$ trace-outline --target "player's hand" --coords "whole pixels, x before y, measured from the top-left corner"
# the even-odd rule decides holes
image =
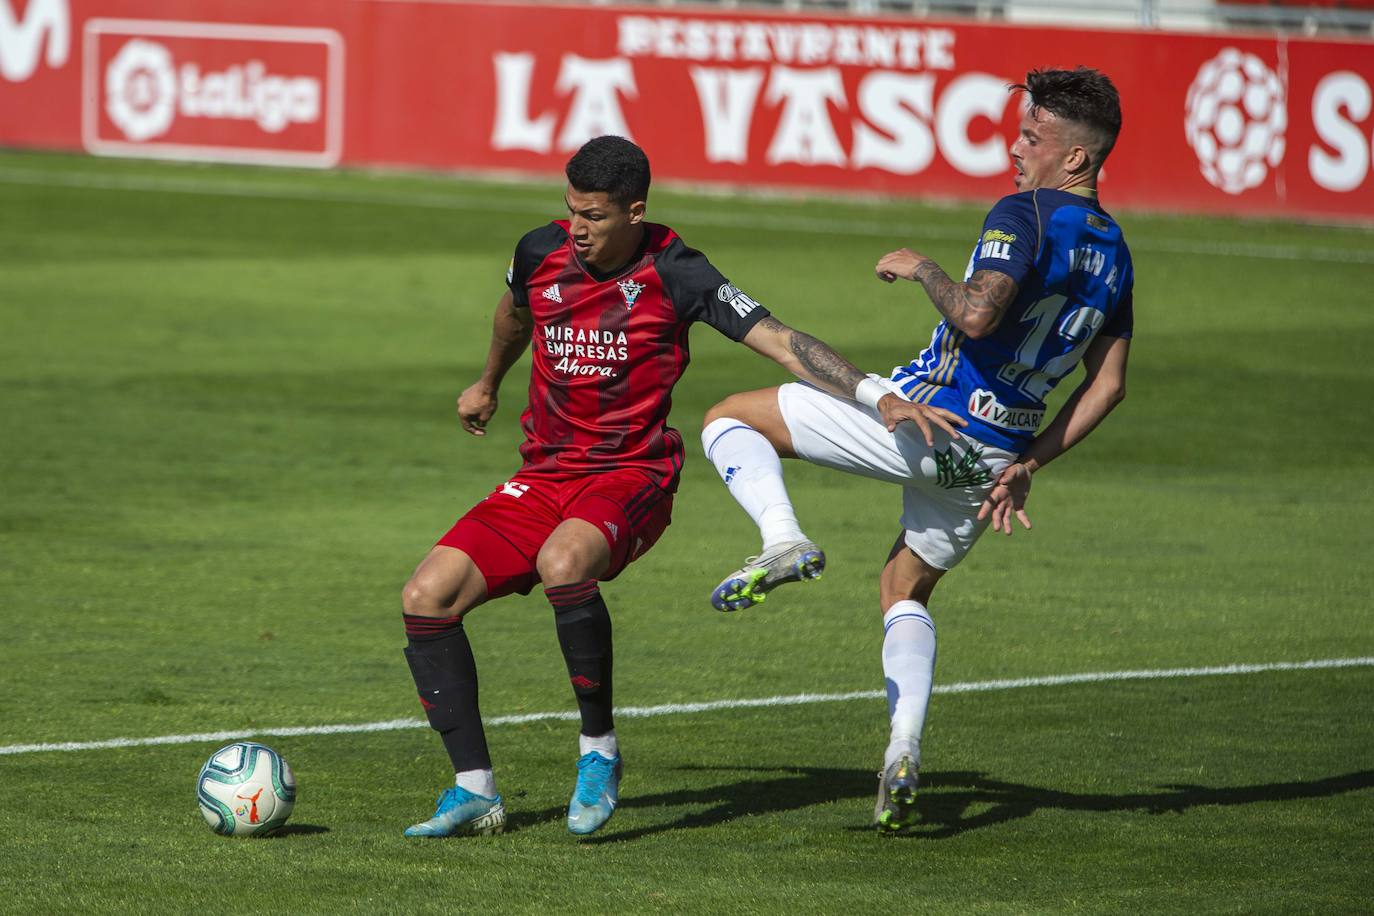
[[[914,280],[916,270],[927,258],[906,248],[902,248],[884,255],[877,263],[875,270],[877,277],[885,282],[891,283],[898,279]]]
[[[463,429],[470,434],[477,436],[485,436],[485,426],[497,409],[498,401],[496,392],[479,382],[470,386],[461,393],[457,401],[457,413]]]
[[[920,430],[928,447],[934,447],[933,427],[938,427],[949,435],[953,440],[961,435],[956,427],[965,427],[968,421],[948,410],[910,402],[903,399],[894,394],[887,394],[880,399],[877,406],[881,419],[885,424],[889,432],[895,432],[900,423],[906,421],[914,422]]]
[[[982,520],[990,516],[992,529],[1011,535],[1013,530],[1011,522],[1013,514],[1025,529],[1030,530],[1032,526],[1024,508],[1031,486],[1031,472],[1024,464],[1015,461],[1004,469],[980,508],[977,518]]]

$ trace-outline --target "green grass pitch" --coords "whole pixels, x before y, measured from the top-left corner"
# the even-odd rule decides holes
[[[452,401],[484,361],[492,310],[515,239],[562,209],[559,185],[481,183],[414,175],[282,172],[3,153],[0,166],[0,746],[419,718],[401,649],[399,586],[450,521],[514,471],[528,360],[513,371],[485,441],[458,431]],[[1369,911],[1374,838],[1374,668],[1355,667],[937,695],[926,735],[922,824],[912,838],[881,838],[868,827],[887,717],[882,699],[686,713],[620,721],[627,766],[620,812],[600,835],[578,843],[562,824],[576,753],[574,724],[558,720],[488,730],[513,829],[501,837],[423,843],[401,838],[451,777],[437,740],[427,729],[267,738],[295,766],[301,793],[289,830],[279,838],[237,842],[212,835],[195,810],[193,776],[219,741],[0,756],[0,911],[886,913]],[[1374,234],[1359,229],[1123,215],[1137,262],[1137,328],[1127,401],[1088,441],[1036,479],[1032,532],[986,539],[936,595],[941,682],[1374,655],[1369,563],[1374,505]],[[605,590],[617,627],[617,701],[636,706],[879,689],[876,575],[897,528],[896,490],[790,462],[789,481],[803,522],[831,556],[827,577],[736,616],[710,611],[707,593],[757,543],[696,444],[702,413],[726,393],[782,382],[779,369],[702,326],[692,333],[693,363],[675,394],[674,420],[690,444],[673,525],[655,550]],[[870,272],[880,254],[906,243],[960,272],[983,211],[888,203],[746,199],[656,189],[650,210],[785,320],[827,340],[865,369],[887,371],[927,342],[936,314],[913,285],[881,285]],[[469,617],[488,717],[573,709],[547,606],[538,593],[485,606]]]

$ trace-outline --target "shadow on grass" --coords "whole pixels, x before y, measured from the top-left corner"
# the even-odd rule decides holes
[[[965,832],[1023,818],[1043,809],[1107,812],[1181,813],[1192,808],[1320,798],[1374,787],[1374,769],[1320,779],[1230,787],[1172,784],[1147,792],[1119,794],[1082,794],[997,780],[978,772],[951,771],[922,774],[922,793],[917,804],[921,820],[905,837],[943,840]],[[867,770],[817,768],[771,769],[690,767],[684,770],[742,772],[773,774],[702,788],[623,798],[624,808],[689,807],[698,809],[671,820],[637,829],[601,834],[586,841],[594,843],[622,842],[673,830],[706,827],[744,817],[790,811],[844,799],[869,799],[876,796],[876,776]],[[519,818],[526,825],[562,817],[564,811],[557,809]],[[872,830],[866,825],[852,830]]]
[[[1100,812],[1140,812],[1157,815],[1183,812],[1199,806],[1229,806],[1327,797],[1374,787],[1374,771],[1366,770],[1314,780],[1268,783],[1244,786],[1212,787],[1193,784],[1167,784],[1151,792],[1119,794],[1079,794],[991,779],[978,772],[933,773],[926,784],[932,789],[917,802],[921,820],[910,835],[932,839],[953,837],[966,831],[1022,818],[1042,809]]]
[[[267,835],[262,839],[289,839],[295,837],[322,834],[330,832],[330,828],[326,826],[313,824],[288,824]]]

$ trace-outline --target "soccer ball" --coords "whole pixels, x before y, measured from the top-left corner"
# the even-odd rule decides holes
[[[285,824],[294,806],[296,786],[292,770],[283,758],[269,747],[253,742],[238,742],[217,750],[202,767],[197,780],[197,793],[201,814],[215,833],[231,836],[261,836],[276,830]]]
[[[1202,173],[1209,183],[1232,196],[1262,184],[1271,168],[1277,168],[1284,156],[1287,115],[1284,85],[1278,75],[1256,56],[1228,47],[1201,67],[1187,94],[1185,116],[1186,139],[1197,155]]]

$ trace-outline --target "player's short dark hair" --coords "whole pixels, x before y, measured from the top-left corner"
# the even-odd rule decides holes
[[[622,137],[609,135],[595,138],[586,142],[567,163],[565,171],[569,184],[578,191],[586,193],[605,192],[611,201],[625,208],[633,202],[647,200],[651,177],[649,161],[643,150],[631,141]]]
[[[1032,112],[1041,108],[1059,119],[1077,124],[1088,131],[1090,138],[1092,167],[1098,169],[1114,146],[1122,124],[1119,94],[1109,77],[1097,70],[1080,66],[1074,69],[1041,69],[1029,71],[1024,84],[1015,84],[1010,88],[1028,93]]]

